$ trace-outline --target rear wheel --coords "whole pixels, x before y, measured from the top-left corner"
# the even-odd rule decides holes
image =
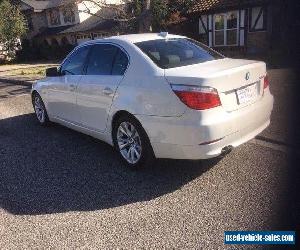
[[[154,160],[154,156],[152,148],[148,137],[146,133],[138,121],[134,118],[130,116],[122,116],[115,122],[113,130],[113,138],[115,147],[119,153],[121,157],[128,167],[135,169],[139,168],[146,165],[150,165]]]
[[[38,93],[34,93],[32,97],[32,101],[34,109],[36,116],[37,119],[40,124],[44,126],[48,125],[50,123],[46,109],[41,97]]]

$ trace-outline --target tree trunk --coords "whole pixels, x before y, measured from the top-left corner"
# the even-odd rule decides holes
[[[151,0],[143,0],[143,9],[138,21],[139,25],[139,33],[150,32],[152,31],[151,23],[152,19],[151,12]]]

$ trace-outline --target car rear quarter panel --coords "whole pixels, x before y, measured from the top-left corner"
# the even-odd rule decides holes
[[[164,70],[158,67],[139,49],[135,45],[121,44],[128,53],[130,57],[130,64],[115,94],[111,110],[112,114],[120,110],[125,110],[135,115],[164,116],[180,116],[186,111],[186,106],[181,103],[178,98],[173,92],[170,86],[164,76]]]

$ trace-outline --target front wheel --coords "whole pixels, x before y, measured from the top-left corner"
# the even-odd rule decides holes
[[[36,116],[37,119],[40,124],[44,126],[48,125],[50,123],[46,109],[41,97],[38,93],[34,93],[32,97],[32,102]]]
[[[113,138],[115,147],[129,168],[136,169],[141,167],[152,163],[154,159],[153,151],[148,137],[146,133],[140,124],[137,120],[129,116],[125,116],[118,119],[113,129]]]

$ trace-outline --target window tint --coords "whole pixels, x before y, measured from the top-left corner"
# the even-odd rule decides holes
[[[88,64],[86,74],[89,75],[111,75],[112,71],[113,62],[117,52],[118,52],[118,48],[112,45],[102,44],[96,44],[98,45],[93,45]]]
[[[222,55],[212,50],[206,46],[200,43],[190,39],[180,38],[174,39],[163,39],[153,40],[136,43],[134,43],[160,67],[165,69],[167,68],[171,68],[200,63],[221,58],[223,58]]]
[[[74,51],[71,55],[64,63],[61,68],[61,73],[65,75],[82,75],[85,61],[87,57],[89,49],[87,46],[77,49],[75,52]]]
[[[123,75],[125,72],[127,68],[128,64],[128,58],[126,54],[120,49],[118,47],[118,51],[114,61],[114,63],[112,71],[112,75]]]

